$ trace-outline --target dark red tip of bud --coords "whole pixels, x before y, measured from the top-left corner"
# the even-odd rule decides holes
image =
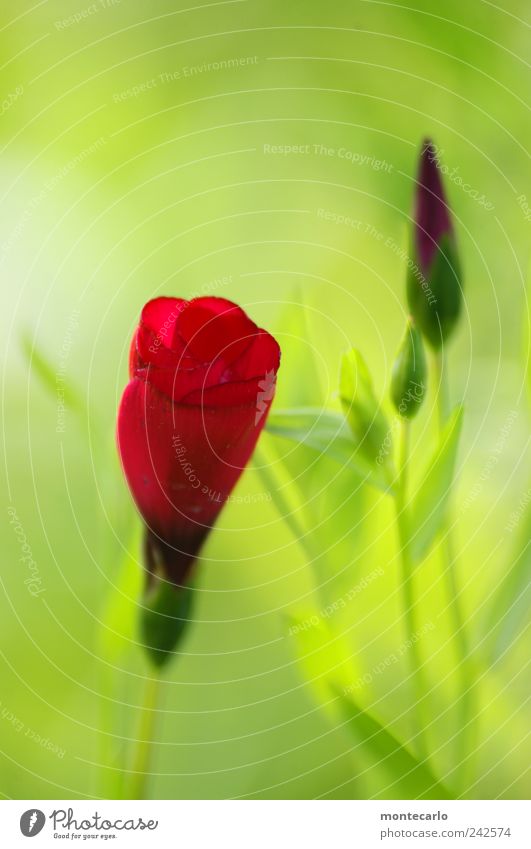
[[[424,141],[419,163],[415,204],[415,234],[417,254],[422,271],[427,274],[436,253],[442,237],[453,232],[451,219],[445,195],[437,157],[437,151],[430,139]]]
[[[432,348],[439,349],[452,332],[459,318],[462,302],[462,280],[455,235],[450,211],[447,204],[442,181],[442,167],[438,159],[438,150],[431,141],[425,140],[420,154],[414,204],[414,219],[407,276],[407,292],[409,308],[417,326]]]

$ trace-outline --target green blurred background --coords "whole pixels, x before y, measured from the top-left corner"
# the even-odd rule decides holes
[[[339,356],[353,344],[361,349],[383,394],[406,315],[404,258],[416,158],[423,136],[432,135],[455,179],[446,180],[466,275],[466,309],[450,353],[452,398],[467,403],[456,504],[460,580],[470,637],[481,668],[479,727],[471,797],[523,797],[526,791],[525,704],[528,688],[521,599],[529,560],[514,555],[529,540],[529,458],[522,336],[529,243],[528,69],[529,5],[526,0],[426,2],[232,0],[196,6],[165,0],[80,3],[24,1],[1,9],[1,250],[4,442],[0,646],[1,651],[0,792],[14,798],[80,798],[118,794],[117,779],[135,729],[145,665],[131,622],[139,580],[137,556],[139,524],[118,467],[113,440],[115,412],[125,381],[128,342],[143,302],[156,295],[213,293],[235,300],[279,339],[283,352],[276,407],[336,402]],[[195,624],[163,687],[149,795],[164,798],[343,798],[398,794],[340,722],[322,709],[298,664],[289,621],[343,593],[376,568],[385,572],[328,623],[347,639],[355,677],[373,669],[404,641],[397,581],[395,532],[389,505],[371,491],[350,492],[348,475],[296,454],[272,466],[275,475],[298,463],[302,486],[284,488],[323,555],[314,569],[255,469],[247,470],[203,553]],[[434,624],[421,642],[430,682],[432,766],[451,783],[456,726],[451,629],[436,550],[417,576],[425,622]],[[411,738],[410,687],[401,661],[360,689],[357,699],[406,742]],[[38,570],[41,592],[33,597],[24,582],[29,573],[7,510],[14,509]],[[432,435],[431,402],[414,425],[418,458]],[[262,444],[270,459],[294,449],[265,434]]]

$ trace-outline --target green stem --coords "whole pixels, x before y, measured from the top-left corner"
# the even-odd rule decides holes
[[[460,682],[460,695],[459,699],[460,723],[456,749],[460,760],[466,757],[465,766],[462,771],[464,787],[468,786],[466,778],[470,769],[474,743],[472,737],[474,715],[475,717],[473,686],[475,671],[471,660],[455,572],[456,556],[449,509],[448,507],[442,527],[443,540],[442,544],[445,563],[444,573],[449,599],[449,606],[459,657],[458,667]],[[436,387],[438,412],[439,432],[444,428],[449,414],[449,395],[447,369],[442,352],[437,352],[433,358],[434,383]]]
[[[151,671],[152,677],[147,678],[144,693],[144,699],[141,710],[130,777],[128,799],[145,799],[147,780],[149,776],[149,769],[152,750],[153,737],[161,679],[156,672]]]
[[[100,758],[103,768],[100,772],[99,796],[106,799],[124,799],[124,773],[119,767],[123,757],[122,744],[114,735],[115,727],[115,702],[112,697],[114,693],[115,679],[106,665],[105,657],[100,665],[101,685],[104,695],[101,701],[101,713],[102,731],[100,735]]]
[[[422,667],[422,662],[415,637],[415,600],[413,582],[413,576],[414,566],[410,549],[410,535],[407,508],[407,497],[410,431],[410,422],[404,418],[400,418],[399,467],[395,498],[396,517],[400,548],[402,574],[401,579],[401,585],[407,634],[407,639],[411,639],[411,646],[408,653],[414,690],[418,732],[416,736],[418,753],[423,759],[427,759],[427,749],[424,737],[423,702],[427,691],[425,685]]]

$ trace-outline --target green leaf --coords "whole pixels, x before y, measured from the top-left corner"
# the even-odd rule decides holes
[[[389,490],[389,484],[382,466],[370,464],[358,450],[345,420],[341,414],[311,407],[275,411],[269,417],[265,428],[269,433],[309,447],[317,453],[325,455],[343,466],[348,466],[357,477],[384,491]]]
[[[524,365],[526,371],[527,381],[528,398],[531,406],[531,261],[530,261],[527,278],[527,288],[524,294],[526,307],[523,311],[522,344],[523,349]]]
[[[391,797],[398,782],[402,794],[407,798],[451,798],[451,794],[435,777],[428,766],[421,762],[372,716],[354,703],[348,691],[356,675],[351,649],[343,634],[332,634],[325,620],[314,610],[308,610],[289,621],[288,638],[294,640],[294,650],[303,675],[315,698],[334,719],[344,718],[371,762],[385,770],[393,784],[389,789]]]
[[[355,574],[362,570],[372,537],[367,512],[374,521],[378,512],[375,507],[379,500],[387,502],[386,493],[365,485],[365,479],[360,478],[348,464],[339,464],[326,453],[316,452],[303,443],[286,444],[283,439],[268,433],[262,437],[254,456],[265,490],[271,493],[273,503],[291,531],[294,538],[303,550],[312,571],[320,601],[323,606],[348,592]]]
[[[347,642],[341,634],[332,634],[326,622],[315,609],[298,613],[297,617],[289,619],[288,637],[293,640],[294,652],[303,676],[311,689],[316,700],[337,719],[337,702],[329,697],[331,683],[340,688],[347,688],[355,676],[352,657]]]
[[[489,634],[490,657],[496,661],[525,633],[531,601],[531,585],[529,579],[531,571],[531,502],[529,502],[524,513],[519,520],[520,525],[517,529],[515,545],[511,550],[510,563],[488,609],[485,632]]]
[[[392,783],[384,789],[385,797],[394,799],[398,792],[410,799],[449,799],[454,798],[451,793],[435,776],[428,765],[420,761],[387,729],[383,725],[367,712],[362,710],[348,695],[336,686],[331,687],[340,703],[342,712],[359,745],[365,749],[373,761],[388,773]]]
[[[531,586],[529,582],[529,575],[531,571],[531,501],[522,505],[520,513],[514,516],[507,530],[515,533],[516,540],[511,552],[510,561],[487,612],[487,622],[489,626],[489,652],[492,659],[497,660],[522,634],[527,620],[530,603]],[[523,311],[522,340],[522,350],[527,380],[528,397],[531,405],[531,261],[527,277],[527,291],[524,295],[526,307]]]
[[[317,359],[315,352],[320,347],[312,343],[313,330],[310,326],[309,311],[306,297],[301,286],[294,286],[290,292],[288,305],[283,311],[277,324],[276,330],[282,346],[282,380],[278,382],[276,393],[277,403],[301,406],[324,403],[324,394],[323,385],[326,379],[321,361]]]
[[[353,349],[342,358],[340,374],[340,396],[343,410],[353,435],[358,451],[373,468],[391,465],[392,456],[391,449],[391,430],[374,391],[370,373],[360,352]]]
[[[307,528],[302,519],[301,512],[297,505],[291,502],[287,494],[284,480],[280,480],[277,471],[273,472],[274,466],[270,466],[271,459],[269,454],[264,449],[263,439],[255,450],[253,457],[253,464],[257,473],[263,482],[265,490],[271,493],[272,499],[279,514],[283,519],[294,537],[299,543],[310,560],[314,554],[309,548]],[[281,463],[281,467],[285,477],[284,463]]]
[[[410,506],[410,523],[409,528],[412,556],[418,562],[425,557],[432,545],[441,527],[453,482],[459,439],[462,426],[463,408],[459,405],[451,415],[441,434],[438,446],[428,466]]]

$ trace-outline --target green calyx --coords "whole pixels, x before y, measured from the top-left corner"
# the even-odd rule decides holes
[[[150,660],[158,668],[163,667],[170,659],[181,639],[189,622],[194,590],[191,586],[176,586],[158,577],[150,576],[150,583],[144,598],[140,618],[141,638]]]
[[[383,449],[390,438],[390,430],[387,420],[375,395],[370,374],[360,352],[353,349],[342,358],[340,377],[340,395],[342,407],[356,442],[359,451],[371,464],[388,462],[391,453]]]
[[[427,374],[426,360],[421,335],[413,322],[409,320],[393,366],[390,390],[391,399],[399,415],[405,418],[412,419],[417,413],[420,408],[425,394]]]
[[[449,233],[441,237],[429,269],[422,269],[415,248],[410,251],[412,262],[408,265],[407,280],[407,297],[410,311],[418,327],[432,348],[438,350],[451,334],[459,318],[462,304],[462,276],[454,235]]]

